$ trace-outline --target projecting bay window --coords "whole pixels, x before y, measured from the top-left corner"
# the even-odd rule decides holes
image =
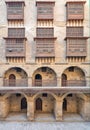
[[[54,34],[54,28],[48,27],[50,28],[44,28],[46,27],[40,28],[38,27],[36,31],[36,38],[34,38],[36,42],[36,57],[40,58],[38,57],[47,58],[52,58],[50,57],[54,58],[55,56],[55,49],[54,45],[56,37],[55,39]]]
[[[53,17],[54,13],[53,15],[54,10],[53,10],[55,2],[50,2],[46,1],[48,2],[44,1],[38,1],[37,3],[36,1],[37,11],[37,19],[40,20],[53,20]]]
[[[6,38],[6,57],[25,57],[25,39],[22,39],[16,38],[17,39],[13,38]]]
[[[66,3],[67,9],[66,13],[67,11],[67,20],[83,20],[84,18],[84,7],[85,1],[69,1]]]
[[[23,20],[24,18],[24,5],[25,5],[23,1],[8,1],[7,3],[6,1],[7,9],[7,19],[10,20]]]
[[[54,39],[50,39],[42,38],[39,39],[38,37],[36,40],[36,57],[55,57],[55,53],[54,44]]]
[[[76,38],[72,37],[73,38],[67,38],[66,52],[66,56],[69,57],[86,57],[87,55],[87,38],[86,37],[82,37],[78,38],[80,37]]]

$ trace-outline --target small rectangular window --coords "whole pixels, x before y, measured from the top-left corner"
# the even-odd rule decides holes
[[[47,93],[43,93],[42,96],[43,97],[47,97]]]
[[[70,72],[74,72],[74,67],[70,67],[69,70]]]

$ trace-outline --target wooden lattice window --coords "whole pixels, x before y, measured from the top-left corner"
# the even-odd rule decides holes
[[[54,29],[52,28],[37,28],[37,37],[44,38],[42,37],[47,38],[54,37]]]
[[[83,27],[67,27],[66,30],[66,36],[69,37],[78,37],[83,36]]]
[[[69,19],[74,20],[72,19],[76,20],[75,19],[79,20],[83,20],[84,18],[84,3],[86,2],[82,2],[78,1],[80,2],[67,2],[67,20],[71,20]]]
[[[54,57],[55,56],[54,47],[54,39],[36,39],[36,57]]]
[[[25,28],[9,28],[8,31],[8,37],[11,38],[24,38],[25,36]]]
[[[24,2],[23,1],[19,2],[21,1],[14,1],[16,2],[12,1],[10,2],[6,2],[7,6],[7,19],[10,20],[23,20],[24,18]]]
[[[37,18],[38,20],[42,19],[40,20],[46,20],[44,19],[48,20],[51,19],[49,20],[53,20],[53,9],[55,2],[38,2],[36,3],[37,7]]]
[[[87,54],[87,50],[86,39],[84,38],[71,38],[73,39],[68,38],[67,41],[67,56],[70,57],[85,57]]]
[[[24,57],[25,55],[25,48],[24,39],[12,39],[14,38],[11,39],[7,38],[6,41],[6,57]]]

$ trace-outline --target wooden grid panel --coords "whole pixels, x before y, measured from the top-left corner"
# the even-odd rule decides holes
[[[37,28],[37,34],[36,34],[38,38],[41,37],[39,38],[44,38],[42,37],[47,38],[54,37],[54,28]]]
[[[8,31],[8,37],[11,38],[25,38],[25,28],[9,28]]]
[[[74,37],[75,36],[76,37],[83,36],[83,27],[67,27],[66,30],[66,36],[69,37]]]

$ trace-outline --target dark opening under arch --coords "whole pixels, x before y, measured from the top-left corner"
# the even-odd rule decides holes
[[[63,104],[63,111],[67,111],[67,101],[68,100],[64,99]]]
[[[37,98],[36,101],[36,111],[42,111],[42,102],[41,98]]]
[[[36,74],[35,77],[35,86],[42,86],[42,76],[40,74]]]
[[[21,110],[23,110],[27,109],[27,101],[25,97],[21,99]]]
[[[66,74],[62,74],[62,86],[67,86],[67,75]]]

